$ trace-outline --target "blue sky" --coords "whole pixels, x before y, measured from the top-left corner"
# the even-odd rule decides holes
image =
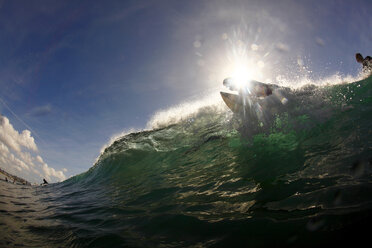
[[[204,0],[176,1],[100,1],[6,0],[0,2],[0,114],[8,119],[13,129],[20,133],[24,130],[29,130],[38,149],[29,151],[35,161],[42,159],[43,163],[69,177],[85,171],[92,166],[102,147],[112,136],[125,130],[145,128],[148,120],[158,109],[166,109],[205,92],[217,91],[224,77],[229,76],[229,70],[235,53],[240,51],[253,63],[257,62],[262,70],[259,80],[275,82],[279,75],[292,80],[301,77],[307,77],[318,81],[335,74],[356,76],[360,69],[354,58],[356,51],[366,55],[372,55],[372,18],[369,13],[372,8],[372,2],[367,0],[341,1],[292,0],[280,1],[208,1]],[[12,170],[9,165],[0,164],[0,166]],[[21,158],[25,154],[13,152]],[[19,174],[27,178],[27,171]],[[29,179],[37,181],[37,176]],[[53,182],[59,179],[50,177]]]

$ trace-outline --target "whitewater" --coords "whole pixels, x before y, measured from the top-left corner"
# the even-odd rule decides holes
[[[285,104],[275,106],[262,104],[262,114],[258,116],[244,116],[233,114],[222,102],[217,93],[202,100],[188,102],[154,114],[145,130],[126,132],[114,138],[103,149],[95,164],[86,172],[62,182],[42,187],[15,185],[0,180],[0,247],[248,247],[293,246],[298,247],[334,245],[359,245],[368,240],[368,228],[372,219],[372,77],[349,83],[341,83],[334,79],[325,80],[312,84],[305,80],[296,82],[296,86],[283,91]]]

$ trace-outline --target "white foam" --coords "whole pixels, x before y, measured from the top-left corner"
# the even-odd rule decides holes
[[[273,83],[283,87],[288,87],[294,89],[298,89],[308,85],[314,85],[318,87],[320,87],[350,83],[364,79],[366,76],[365,74],[361,73],[356,76],[348,75],[344,76],[339,74],[341,73],[337,73],[330,76],[323,78],[318,79],[314,79],[308,76],[303,77],[296,79],[288,79],[282,76],[277,76],[276,81],[277,82]]]
[[[219,93],[219,91],[214,93],[206,96],[199,100],[193,101],[186,101],[175,106],[173,106],[167,109],[163,109],[156,112],[150,119],[147,123],[147,129],[154,129],[163,127],[178,123],[196,116],[199,112],[199,110],[208,107],[212,107],[217,112],[221,111],[226,110],[226,108],[223,103]]]
[[[106,143],[101,147],[99,156],[96,159],[94,164],[96,164],[101,156],[104,152],[106,148],[111,146],[114,142],[123,137],[129,134],[143,131],[156,129],[179,123],[180,122],[194,117],[198,114],[200,109],[207,107],[211,107],[217,112],[221,111],[225,111],[227,107],[224,105],[218,90],[214,93],[210,94],[203,97],[199,100],[188,100],[167,109],[162,109],[155,112],[147,123],[146,128],[143,129],[133,128],[126,129],[121,132],[115,134],[111,136],[107,143]]]

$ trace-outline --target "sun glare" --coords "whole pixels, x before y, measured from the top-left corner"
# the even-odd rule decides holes
[[[252,74],[248,67],[247,66],[243,64],[238,64],[240,65],[235,66],[232,75],[231,75],[237,87],[240,88],[245,84],[252,79]]]
[[[240,33],[236,32],[232,37],[224,36],[228,41],[228,46],[226,52],[226,57],[220,61],[222,62],[217,66],[220,66],[220,70],[218,70],[218,78],[224,79],[229,78],[231,83],[234,84],[235,88],[241,89],[243,85],[246,85],[249,81],[254,80],[262,82],[265,82],[264,73],[268,69],[261,54],[260,49],[261,46],[259,44],[248,42],[244,42],[245,39],[238,37]]]
[[[262,70],[263,66],[259,63],[255,63],[253,60],[249,60],[241,58],[237,58],[236,60],[229,65],[227,70],[226,71],[225,77],[231,77],[235,86],[240,89],[244,85],[245,85],[251,80],[258,80],[258,81],[262,80]]]

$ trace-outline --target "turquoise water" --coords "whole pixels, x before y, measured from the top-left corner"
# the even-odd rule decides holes
[[[372,77],[362,81],[319,88],[310,87],[295,91],[287,92],[288,103],[275,113],[263,108],[263,118],[257,118],[234,115],[226,108],[222,110],[213,106],[202,107],[188,118],[151,130],[127,134],[108,146],[91,169],[64,182],[43,187],[21,186],[0,181],[0,247],[213,247],[313,246],[343,244],[357,244],[368,239],[368,224],[372,217],[372,133],[371,129],[372,113]]]

